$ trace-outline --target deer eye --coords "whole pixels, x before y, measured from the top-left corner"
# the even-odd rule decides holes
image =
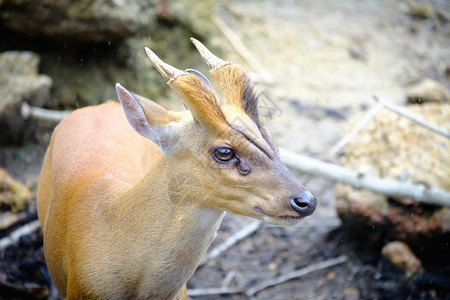
[[[235,158],[235,153],[233,149],[224,147],[219,148],[215,149],[213,153],[216,160],[220,162],[228,162],[233,159]]]

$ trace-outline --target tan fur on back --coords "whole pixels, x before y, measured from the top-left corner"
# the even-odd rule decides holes
[[[42,170],[41,180],[53,183],[51,185],[41,184],[38,193],[38,198],[42,199],[38,214],[40,218],[42,227],[44,228],[44,220],[47,213],[48,203],[42,205],[42,201],[47,202],[50,197],[50,191],[47,187],[75,180],[74,174],[90,173],[94,172],[108,174],[120,181],[127,184],[134,184],[147,172],[150,167],[162,154],[154,143],[142,137],[131,128],[125,117],[121,105],[112,101],[99,106],[83,108],[75,111],[62,121],[55,129],[51,147],[51,151],[47,151]]]
[[[130,184],[134,183],[144,175],[150,166],[152,160],[155,161],[155,155],[162,155],[154,143],[144,138],[134,131],[130,126],[124,115],[122,108],[118,103],[110,102],[103,105],[79,110],[75,113],[67,118],[55,134],[59,134],[60,142],[52,151],[64,153],[64,157],[71,157],[71,161],[65,162],[64,168],[72,173],[77,169],[91,168],[95,166],[98,170],[111,175]],[[72,132],[72,121],[79,125],[76,132]],[[67,127],[71,132],[64,132]],[[56,147],[64,147],[62,150]],[[96,110],[101,111],[101,113],[96,112]],[[60,175],[65,173],[63,170]],[[100,144],[98,140],[102,141]]]

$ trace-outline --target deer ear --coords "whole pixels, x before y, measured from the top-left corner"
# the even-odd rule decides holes
[[[116,91],[126,117],[133,129],[141,135],[151,140],[164,152],[164,148],[161,142],[167,130],[167,125],[170,121],[170,114],[166,109],[152,101],[140,96],[131,93],[118,83],[116,85]]]
[[[209,89],[214,92],[214,89],[212,85],[208,79],[200,72],[194,69],[186,69],[185,72],[188,73],[195,75],[196,77],[200,79],[200,80],[203,84],[205,87],[205,88]]]

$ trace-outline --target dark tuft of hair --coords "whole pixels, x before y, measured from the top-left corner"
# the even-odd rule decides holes
[[[244,110],[255,122],[258,126],[260,122],[258,110],[258,95],[256,91],[255,91],[251,82],[248,76],[244,76],[242,84],[243,88],[243,92],[241,102],[242,102],[242,106]]]

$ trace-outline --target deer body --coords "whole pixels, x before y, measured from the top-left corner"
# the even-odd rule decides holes
[[[51,167],[58,176],[53,177],[53,185],[60,188],[52,190],[53,195],[40,191],[39,199],[64,199],[64,201],[52,201],[50,206],[39,205],[39,216],[47,216],[45,223],[59,225],[50,227],[43,224],[45,239],[45,252],[52,252],[52,256],[45,256],[49,265],[55,264],[55,269],[50,268],[51,276],[61,291],[67,291],[67,298],[77,298],[78,290],[92,290],[94,295],[100,291],[106,299],[123,298],[173,298],[193,271],[207,248],[220,221],[223,211],[211,208],[194,209],[168,201],[163,205],[156,199],[165,194],[167,199],[167,177],[168,167],[157,145],[137,134],[129,125],[119,104],[108,103],[103,105],[77,110],[62,122],[55,130],[50,148],[45,159],[43,173]],[[112,272],[112,267],[120,271],[114,276],[104,276],[103,271]],[[179,235],[168,236],[166,228],[175,228]],[[139,284],[149,294],[139,293],[133,294],[129,291],[140,290]],[[76,264],[72,266],[65,255],[70,255]],[[70,278],[72,269],[73,275],[83,274],[83,278]],[[88,170],[93,170],[88,178],[82,175]],[[161,284],[165,281],[178,283],[179,285]],[[149,270],[159,277],[145,274]],[[110,162],[122,162],[120,167]],[[128,294],[121,293],[120,289],[126,289]],[[186,214],[187,209],[193,210],[190,214]],[[160,290],[155,287],[162,287],[168,290]],[[161,257],[151,261],[150,257]],[[96,140],[105,142],[97,145]],[[135,273],[138,278],[129,277]],[[76,286],[66,285],[77,282]],[[78,221],[84,215],[83,222]]]
[[[232,101],[232,89],[240,89],[239,81],[226,92],[228,83],[218,82],[227,98],[227,104],[221,107],[216,104],[215,95],[201,74],[192,70],[183,72],[165,64],[149,52],[152,61],[189,109],[182,112],[170,112],[151,101],[131,93],[119,85],[115,86],[122,106],[112,102],[75,111],[60,123],[55,130],[45,157],[38,186],[38,213],[44,235],[44,252],[51,276],[61,293],[69,299],[186,299],[185,284],[194,271],[211,242],[226,211],[262,219],[274,224],[291,225],[314,211],[316,201],[279,161],[277,150],[268,134],[256,118]],[[194,41],[204,57],[206,50],[198,42]],[[222,61],[210,57],[207,63]],[[237,119],[239,124],[230,121]],[[237,95],[242,98],[243,92]]]

